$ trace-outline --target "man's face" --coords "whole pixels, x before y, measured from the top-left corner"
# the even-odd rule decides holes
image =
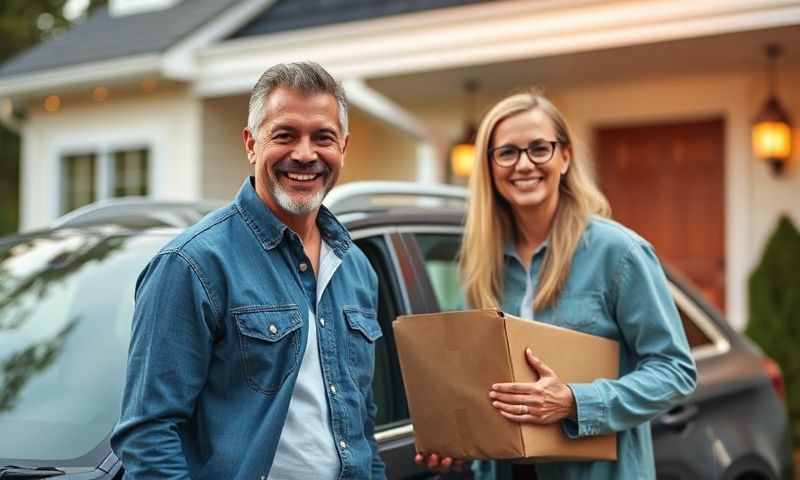
[[[256,190],[260,198],[276,213],[296,217],[315,215],[324,197],[337,181],[342,166],[348,138],[342,136],[338,121],[338,106],[334,96],[327,94],[313,94],[306,96],[289,88],[281,87],[274,90],[268,97],[264,106],[264,119],[257,132],[243,131],[243,137],[249,164],[255,167]]]

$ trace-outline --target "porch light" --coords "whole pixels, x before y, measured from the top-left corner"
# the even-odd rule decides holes
[[[475,140],[476,130],[473,124],[466,127],[464,135],[460,141],[452,147],[450,155],[452,172],[458,177],[469,177],[472,172],[475,160]]]
[[[155,91],[157,87],[157,83],[155,80],[151,79],[146,79],[141,82],[141,88],[143,92],[147,93],[151,93]]]
[[[769,76],[769,95],[756,119],[752,128],[752,141],[754,154],[760,159],[768,162],[775,175],[781,175],[790,159],[792,143],[792,130],[790,118],[778,99],[775,86],[776,69],[775,65],[777,57],[781,54],[780,46],[772,44],[767,46],[766,53],[769,60],[768,72]]]
[[[59,96],[55,95],[50,95],[45,98],[43,102],[43,107],[45,111],[50,112],[55,112],[59,110],[61,106],[61,100]]]
[[[473,169],[476,155],[474,146],[477,128],[472,116],[473,112],[474,96],[478,86],[477,80],[468,80],[464,86],[466,94],[466,118],[464,131],[460,139],[450,150],[450,156],[451,170],[456,177],[469,177]]]
[[[106,87],[98,86],[93,90],[92,95],[95,101],[99,102],[103,102],[107,100],[109,96],[109,91]]]

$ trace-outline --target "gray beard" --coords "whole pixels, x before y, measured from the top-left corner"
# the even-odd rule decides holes
[[[276,201],[281,208],[290,213],[296,215],[302,215],[310,213],[314,211],[320,207],[326,194],[330,190],[330,186],[325,185],[324,188],[306,200],[296,201],[286,192],[275,177],[270,173],[269,177],[270,189]]]

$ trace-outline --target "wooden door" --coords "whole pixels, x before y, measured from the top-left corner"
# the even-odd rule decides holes
[[[702,121],[628,127],[603,128],[596,130],[596,169],[601,188],[610,200],[613,218],[634,230],[654,245],[661,260],[679,270],[695,283],[711,302],[723,309],[725,304],[724,177],[724,122],[720,119]]]

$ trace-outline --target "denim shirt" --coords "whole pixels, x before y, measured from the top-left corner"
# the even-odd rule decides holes
[[[353,243],[343,226],[323,206],[316,219],[324,240],[342,261],[317,305],[315,275],[298,236],[278,220],[256,194],[251,179],[246,179],[233,203],[212,213],[169,243],[147,266],[138,279],[126,385],[121,418],[110,440],[130,479],[261,480],[267,478],[286,417],[308,334],[308,311],[315,312],[321,368],[326,390],[331,428],[341,467],[338,479],[384,479],[384,469],[374,438],[375,407],[371,387],[374,364],[374,342],[382,335],[377,319],[377,278],[366,257]]]
[[[665,276],[652,246],[630,230],[613,221],[591,217],[576,250],[565,288],[554,306],[534,313],[534,320],[616,340],[620,343],[619,380],[602,379],[589,383],[570,384],[576,402],[577,420],[562,420],[562,429],[569,438],[576,438],[618,432],[618,461],[558,462],[536,464],[539,480],[601,480],[656,479],[649,420],[691,393],[695,388],[696,370],[678,312],[668,289]],[[519,315],[527,283],[537,284],[546,250],[550,246],[546,243],[533,257],[527,269],[511,247],[506,249],[502,309],[510,314]]]

